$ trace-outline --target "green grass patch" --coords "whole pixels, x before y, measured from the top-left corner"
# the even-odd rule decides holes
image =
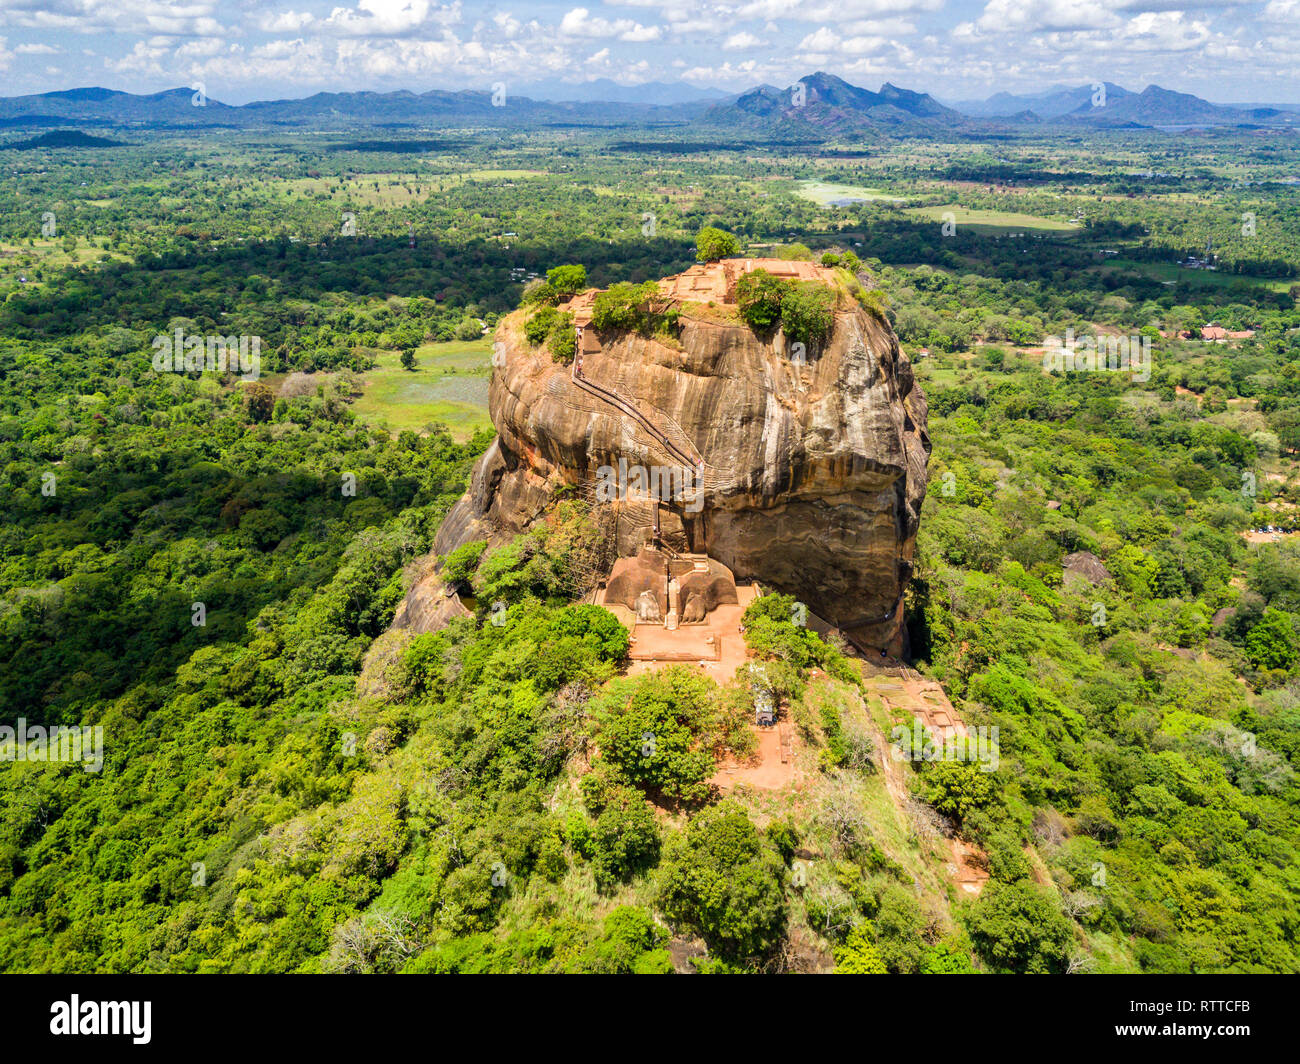
[[[1116,257],[1097,267],[1098,272],[1118,271],[1139,273],[1147,277],[1165,282],[1172,282],[1189,287],[1219,290],[1236,286],[1260,287],[1271,291],[1285,292],[1298,282],[1294,279],[1277,279],[1183,267],[1173,263],[1146,263]]]
[[[905,199],[887,194],[877,189],[861,186],[809,180],[798,183],[795,191],[797,196],[814,202],[823,207],[828,206],[835,200],[852,199],[864,201],[885,201],[900,204],[905,203]]]
[[[377,366],[362,376],[363,394],[351,406],[358,418],[367,424],[384,425],[393,433],[409,430],[420,431],[434,423],[445,423],[457,440],[466,440],[481,428],[490,428],[491,422],[488,413],[488,384],[491,366],[491,340],[485,339],[467,342],[457,341],[424,345],[416,350],[417,368],[411,372],[402,368],[396,350],[379,355]]]
[[[1029,233],[1062,235],[1082,231],[1080,226],[1067,222],[1020,213],[968,208],[953,204],[928,207],[909,208],[907,213],[917,217],[929,219],[940,223],[947,220],[944,216],[950,213],[956,225],[968,227],[977,232],[989,235],[1005,235],[1025,232]]]

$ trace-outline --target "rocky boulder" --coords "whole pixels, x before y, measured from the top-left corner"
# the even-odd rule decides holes
[[[442,554],[474,538],[497,544],[530,527],[563,490],[606,506],[598,487],[611,471],[674,469],[703,487],[702,495],[684,494],[658,506],[635,491],[614,503],[619,555],[633,555],[653,534],[657,507],[662,541],[681,551],[707,553],[744,578],[796,597],[863,648],[903,652],[902,596],[911,568],[929,451],[926,401],[888,323],[840,289],[832,335],[820,348],[801,355],[780,333],[761,337],[740,321],[733,306],[684,303],[677,337],[622,333],[586,338],[578,381],[571,366],[554,362],[544,346],[532,347],[522,334],[525,310],[506,317],[498,328],[496,364],[490,386],[490,412],[499,437],[475,468],[471,488],[444,521],[435,547]]]

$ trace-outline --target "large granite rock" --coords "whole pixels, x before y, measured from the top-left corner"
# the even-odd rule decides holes
[[[505,318],[498,330],[498,356],[490,387],[490,413],[500,436],[475,468],[471,487],[442,525],[435,549],[442,554],[473,538],[499,543],[530,526],[546,509],[562,485],[574,485],[597,506],[600,466],[681,466],[680,454],[703,459],[703,497],[660,506],[662,536],[678,549],[707,553],[744,578],[795,596],[865,649],[903,651],[902,594],[910,572],[929,451],[926,402],[889,326],[841,292],[832,337],[797,366],[781,334],[765,339],[717,309],[686,306],[678,342],[632,334],[601,335],[599,350],[583,354],[583,376],[633,404],[673,448],[615,405],[575,384],[570,367],[554,363],[544,347],[532,348],[522,336],[523,311]],[[653,529],[654,504],[630,498],[615,504],[619,554],[633,555]]]

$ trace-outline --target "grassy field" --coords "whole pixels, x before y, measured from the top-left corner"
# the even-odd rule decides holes
[[[920,382],[923,389],[931,386],[940,387],[952,387],[958,384],[960,375],[970,368],[957,362],[954,355],[933,355],[913,363],[916,379]]]
[[[459,185],[471,182],[484,182],[488,183],[507,182],[548,176],[548,171],[532,169],[479,169],[458,173],[435,173],[430,175],[430,179],[434,184],[437,191],[443,191]]]
[[[430,196],[467,182],[496,182],[544,176],[544,171],[516,169],[480,169],[456,174],[429,172],[422,170],[369,174],[346,178],[334,176],[311,177],[265,183],[277,197],[284,199],[315,200],[326,199],[342,206],[393,209],[424,201]]]
[[[109,252],[83,237],[76,238],[76,250],[69,252],[63,248],[63,237],[50,238],[36,238],[31,242],[0,242],[0,281],[16,282],[20,276],[27,276],[29,284],[42,279],[36,276],[36,271],[56,271],[67,267],[89,265],[109,257],[125,261],[126,256]]]
[[[377,173],[349,179],[334,177],[304,178],[274,182],[275,192],[285,198],[312,199],[326,197],[335,202],[370,207],[398,207],[424,200],[436,187],[436,179],[431,175],[412,176],[411,172],[401,173]]]
[[[929,207],[910,208],[907,213],[917,217],[931,219],[938,223],[945,221],[945,215],[951,213],[953,220],[957,226],[970,228],[976,232],[999,236],[1021,233],[1062,235],[1080,231],[1080,227],[1071,223],[1019,213],[968,208],[953,204]]]
[[[833,200],[844,199],[854,199],[864,201],[888,201],[902,204],[904,200],[872,188],[818,181],[803,181],[796,187],[796,195],[814,202],[821,206],[828,206]]]
[[[1173,263],[1149,263],[1117,258],[1113,258],[1097,269],[1103,271],[1116,268],[1140,273],[1148,277],[1199,288],[1220,289],[1241,285],[1266,288],[1273,291],[1287,291],[1298,282],[1294,279],[1274,279],[1186,268]]]
[[[491,341],[487,338],[477,341],[427,344],[417,349],[417,369],[409,372],[401,367],[398,352],[387,352],[379,356],[378,365],[363,376],[364,393],[351,407],[361,421],[374,425],[385,425],[393,433],[408,430],[420,431],[435,423],[445,424],[457,440],[469,439],[478,429],[491,427],[487,406],[488,384],[491,361]]]

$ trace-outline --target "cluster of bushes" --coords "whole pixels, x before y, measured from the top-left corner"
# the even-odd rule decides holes
[[[669,974],[672,970],[671,958],[665,947],[667,933],[644,908],[619,906],[612,910],[596,932],[579,920],[569,917],[545,919],[501,937],[489,931],[466,935],[433,945],[400,968],[406,973],[456,974],[584,973],[589,974]]]
[[[803,911],[809,927],[831,944],[836,974],[863,974],[972,973],[971,942],[962,930],[942,931],[916,894],[914,876],[867,839],[850,847],[841,847],[841,856],[815,862],[805,873],[807,880],[802,890]]]
[[[843,653],[806,626],[806,608],[792,596],[771,592],[755,599],[746,609],[742,617],[747,645],[759,659],[769,662],[768,675],[776,677],[787,695],[801,694],[798,678],[810,668],[820,668],[841,682],[857,685],[859,681],[858,673]]]
[[[548,269],[546,281],[537,281],[526,287],[523,296],[523,304],[534,308],[526,320],[524,326],[525,337],[532,346],[545,344],[554,361],[565,364],[572,363],[576,350],[576,338],[572,313],[560,311],[557,306],[588,288],[586,268],[579,264],[567,264]]]
[[[662,801],[696,806],[713,794],[708,781],[713,773],[717,756],[726,751],[748,753],[752,748],[752,736],[746,726],[750,715],[738,699],[730,698],[713,681],[680,665],[646,676],[615,681],[597,701],[594,710],[600,727],[600,754],[583,786],[605,786],[605,779],[634,786]]]
[[[850,250],[843,252],[825,252],[820,259],[821,265],[829,267],[839,267],[844,269],[854,276],[863,269],[863,263],[857,254]]]
[[[746,274],[737,282],[737,297],[741,318],[756,331],[766,331],[780,324],[788,339],[813,348],[824,342],[833,330],[836,293],[826,285],[816,282],[792,282],[779,278],[765,270],[757,269]]]
[[[576,335],[573,325],[573,314],[559,311],[556,305],[586,289],[586,272],[579,264],[548,269],[546,282],[536,282],[524,291],[524,305],[534,307],[525,322],[524,331],[528,342],[535,346],[545,343],[555,361],[567,364],[573,360],[576,349]],[[640,283],[618,282],[594,297],[591,326],[601,332],[637,332],[647,335],[674,335],[680,315],[677,308],[660,306],[658,285],[653,280]]]
[[[524,288],[523,303],[552,307],[571,298],[588,288],[588,280],[585,267],[580,264],[565,264],[548,269],[545,281],[538,280],[531,283]]]
[[[638,285],[622,281],[596,296],[592,310],[592,325],[600,332],[638,332],[644,335],[674,335],[681,315],[677,307],[661,307],[657,282],[648,281]]]
[[[529,316],[524,325],[525,338],[534,346],[545,343],[554,361],[567,364],[573,361],[576,349],[576,337],[573,313],[563,312],[550,305],[542,305]]]
[[[487,553],[485,541],[471,541],[441,557],[439,572],[446,587],[475,596],[486,610],[497,604],[511,604],[527,596],[557,605],[586,595],[612,563],[613,549],[608,536],[585,517],[576,502],[568,501],[558,504],[547,523]]]
[[[837,276],[846,289],[866,311],[883,324],[891,326],[892,320],[890,303],[883,290],[878,288],[867,289],[853,272],[841,267],[837,272]]]
[[[718,803],[710,780],[721,756],[745,757],[753,751],[752,702],[742,684],[723,688],[685,665],[639,676],[611,678],[610,668],[627,650],[626,631],[597,606],[542,606],[534,597],[555,586],[548,575],[565,565],[551,554],[570,537],[558,534],[544,541],[522,539],[492,552],[474,541],[443,557],[443,580],[478,593],[482,622],[456,622],[442,633],[417,637],[406,653],[407,687],[416,705],[438,703],[439,741],[454,744],[434,762],[447,770],[473,769],[474,789],[486,796],[498,787],[551,779],[571,755],[598,749],[577,790],[581,801],[529,827],[530,844],[507,864],[513,880],[564,884],[575,871],[586,869],[603,895],[641,881],[672,928],[703,937],[711,953],[700,967],[714,971],[747,970],[770,961],[785,937],[789,916],[790,865],[799,841],[793,826],[780,821],[761,832],[738,805]],[[532,950],[516,933],[478,937],[501,919],[501,900],[485,885],[462,886],[453,912],[417,918],[437,943],[437,928],[457,928],[457,941],[425,948],[406,970],[499,970],[509,944]],[[802,689],[813,665],[843,676],[855,675],[844,657],[794,620],[800,615],[792,598],[772,595],[746,614],[747,634],[782,689]],[[661,970],[665,960],[654,936],[634,935],[637,949],[619,946],[617,965],[589,968],[608,947],[589,930],[557,925],[553,947],[515,962],[525,970]],[[689,820],[680,832],[665,827],[651,803],[689,811]],[[466,937],[484,943],[483,960],[472,961],[458,943]],[[502,595],[506,609],[485,608],[488,595]],[[464,867],[476,867],[473,855],[458,858]],[[393,882],[406,876],[407,856]],[[433,887],[438,897],[448,897],[445,885]],[[374,905],[387,905],[393,886]]]
[[[696,234],[697,262],[710,262],[737,255],[741,252],[738,239],[732,234],[715,227],[704,227]]]

